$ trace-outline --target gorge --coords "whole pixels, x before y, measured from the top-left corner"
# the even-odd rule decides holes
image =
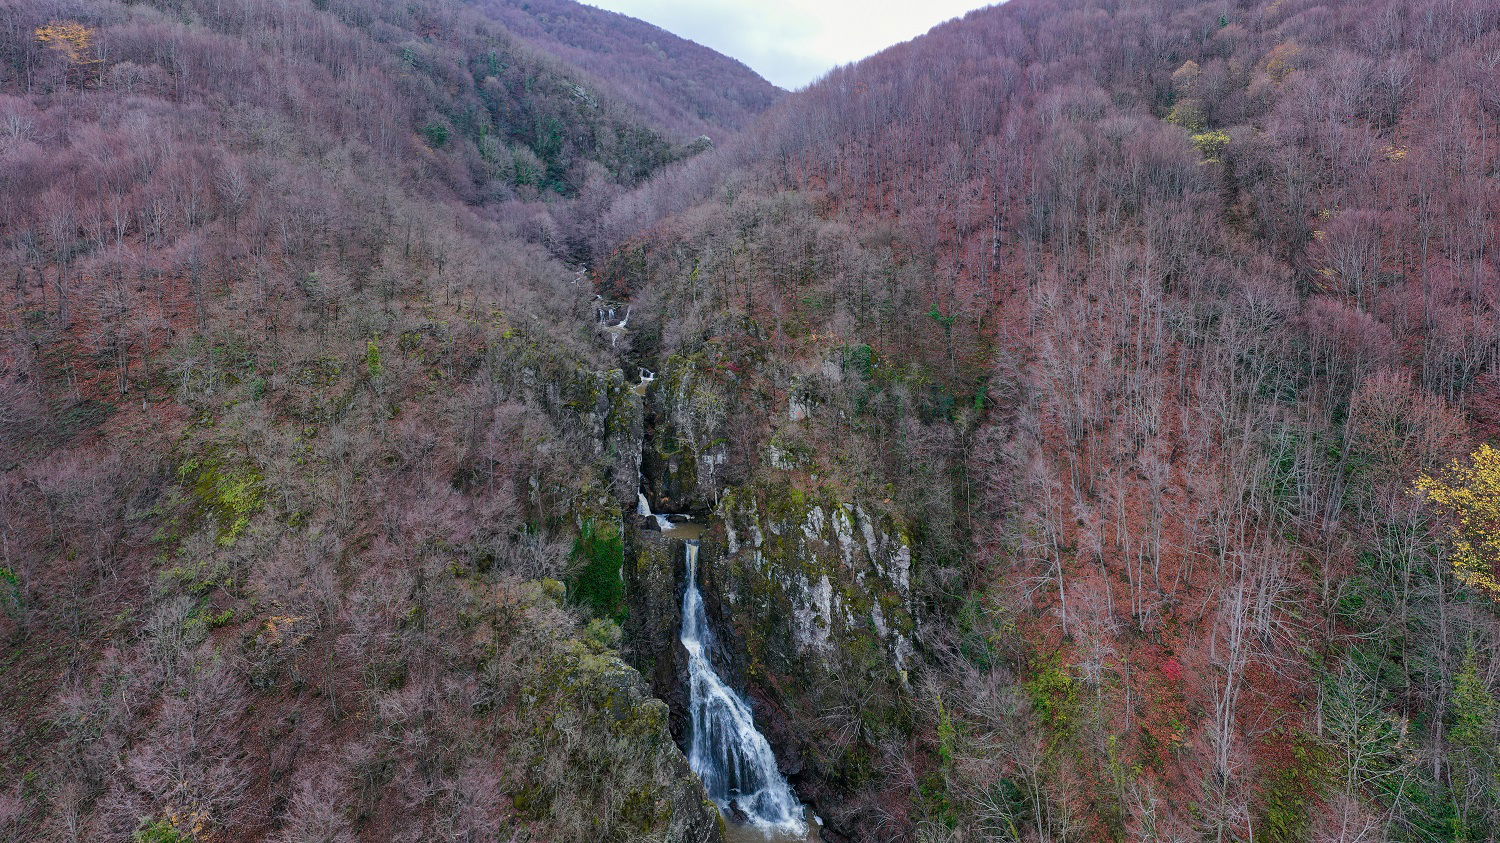
[[[1492,0],[1012,0],[965,15],[787,93],[740,63],[643,22],[565,0],[0,0],[0,839],[93,843],[478,843],[909,843],[1493,841],[1500,838],[1500,7]]]

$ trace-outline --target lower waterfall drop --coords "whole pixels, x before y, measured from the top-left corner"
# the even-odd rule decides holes
[[[768,832],[797,835],[806,834],[805,810],[778,769],[772,749],[764,736],[756,729],[749,705],[715,673],[707,653],[713,641],[697,579],[699,541],[684,541],[688,582],[683,598],[681,640],[689,655],[691,741],[688,755],[692,769],[701,777],[709,794],[728,816],[741,811],[750,824]]]

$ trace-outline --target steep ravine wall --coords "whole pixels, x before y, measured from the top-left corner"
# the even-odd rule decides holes
[[[731,465],[735,431],[729,426],[731,397],[721,384],[706,376],[695,359],[674,355],[662,363],[660,376],[648,395],[651,430],[643,450],[642,463],[661,507],[672,512],[712,513],[724,489],[743,478],[746,465]]]
[[[583,460],[579,470],[600,469],[602,494],[584,507],[583,517],[591,517],[594,509],[616,508],[625,513],[633,511],[641,458],[644,408],[621,369],[599,371],[578,360],[559,357],[518,339],[510,354],[515,369],[509,374],[513,386],[532,396],[560,425],[573,428],[589,450],[577,455]]]
[[[798,663],[826,661],[861,637],[878,642],[888,663],[903,681],[913,653],[910,601],[911,551],[908,539],[890,516],[875,516],[861,504],[841,501],[829,490],[821,488],[810,493],[788,485],[757,485],[727,492],[718,511],[725,524],[727,551],[723,600],[769,615],[763,607],[778,605],[790,611],[789,623],[782,624],[785,646],[774,650],[755,646],[758,640],[746,640],[750,650],[764,649],[763,660],[774,669],[793,670]]]
[[[624,575],[630,609],[624,627],[624,646],[626,657],[646,679],[655,695],[669,704],[671,715],[671,732],[681,745],[685,739],[687,715],[686,654],[678,639],[681,623],[681,599],[684,581],[684,567],[681,543],[657,533],[637,529],[628,531]]]
[[[638,779],[627,811],[600,820],[599,831],[609,840],[653,839],[681,843],[720,843],[724,829],[721,817],[680,749],[683,685],[676,679],[676,632],[680,610],[680,554],[672,555],[669,542],[641,535],[632,522],[644,439],[644,404],[621,369],[599,371],[583,363],[550,354],[517,338],[509,353],[509,386],[525,393],[570,432],[581,475],[593,475],[574,508],[575,527],[621,531],[623,551],[621,571],[628,601],[621,655],[586,640],[550,663],[533,693],[539,741],[552,735],[558,745],[549,750],[564,758],[536,759],[541,765],[571,764],[578,747],[606,746],[626,755]],[[666,642],[665,656],[641,644]],[[547,483],[547,478],[531,478],[533,491]],[[593,775],[580,760],[578,775]]]
[[[719,508],[725,541],[717,565],[704,567],[704,590],[722,620],[724,635],[736,642],[737,672],[756,701],[764,730],[782,753],[783,765],[801,793],[829,823],[828,839],[873,839],[858,799],[880,785],[883,747],[906,743],[911,728],[909,670],[913,665],[915,623],[909,588],[911,551],[903,532],[889,516],[875,514],[866,504],[844,502],[827,488],[806,492],[790,484],[758,484],[726,491]]]
[[[522,715],[532,724],[533,738],[525,744],[534,754],[514,759],[522,765],[517,777],[527,784],[511,795],[521,818],[544,817],[558,812],[554,799],[567,800],[567,792],[550,789],[548,784],[587,781],[602,775],[612,776],[620,793],[605,812],[598,805],[576,804],[568,808],[583,815],[566,819],[571,826],[580,829],[580,839],[611,841],[664,840],[673,843],[716,843],[722,839],[722,823],[707,793],[673,739],[668,726],[669,706],[653,696],[639,673],[623,661],[615,651],[592,641],[571,641],[540,661],[530,683],[522,689]],[[532,775],[532,771],[561,769],[554,777]]]
[[[774,447],[754,448],[748,431],[734,429],[733,398],[723,379],[707,377],[692,358],[675,356],[664,362],[647,396],[643,471],[657,511],[690,512],[713,522],[701,540],[700,581],[710,619],[720,639],[722,674],[753,700],[757,724],[772,742],[781,766],[799,792],[828,823],[825,840],[885,840],[869,824],[868,799],[885,785],[886,750],[909,743],[912,729],[910,672],[916,665],[916,616],[911,593],[913,554],[908,528],[882,501],[864,500],[789,469]],[[625,633],[627,656],[672,708],[672,732],[682,742],[686,730],[685,656],[677,640],[684,571],[681,543],[667,535],[632,530],[628,540],[626,579],[631,609]]]

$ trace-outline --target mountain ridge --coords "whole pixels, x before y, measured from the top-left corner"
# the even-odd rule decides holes
[[[618,64],[622,54],[628,56],[633,67],[630,78],[635,87],[648,80],[655,85],[671,82],[673,98],[657,97],[639,104],[667,126],[680,122],[687,131],[709,133],[718,128],[734,131],[746,128],[755,116],[775,102],[781,92],[737,59],[724,56],[645,21],[584,4],[554,0],[476,0],[478,4],[523,39],[568,58],[591,72],[599,73]]]

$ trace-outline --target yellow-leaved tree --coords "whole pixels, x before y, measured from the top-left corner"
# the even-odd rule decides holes
[[[47,25],[36,29],[35,34],[38,41],[60,52],[75,64],[91,64],[100,62],[93,50],[94,30],[76,21],[53,21]]]
[[[100,80],[103,66],[95,48],[95,30],[76,21],[53,21],[47,25],[36,29],[35,36],[38,41],[66,57],[69,63],[66,73],[69,80],[81,87]]]
[[[1466,460],[1455,460],[1440,478],[1423,474],[1416,482],[1417,490],[1444,511],[1448,518],[1453,545],[1451,560],[1456,576],[1463,582],[1500,600],[1500,580],[1495,572],[1500,563],[1500,451],[1489,445],[1483,445]]]

